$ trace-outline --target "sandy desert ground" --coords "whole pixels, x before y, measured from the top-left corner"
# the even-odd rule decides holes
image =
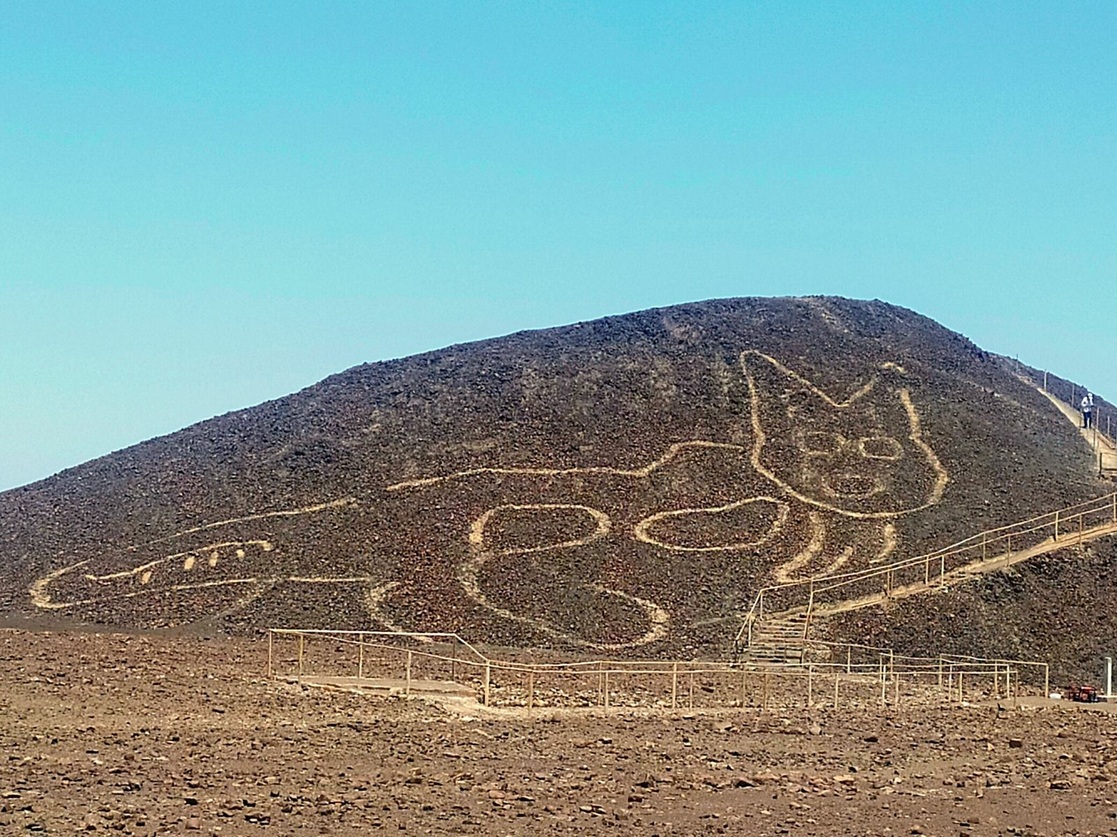
[[[642,717],[625,711],[516,719],[443,709],[415,698],[359,696],[267,680],[266,645],[262,640],[9,630],[0,632],[0,749],[0,834],[363,834],[378,830],[395,833],[513,835],[527,834],[1084,835],[1117,833],[1117,714],[1074,706],[919,706],[835,711],[821,707],[789,716],[757,710]]]

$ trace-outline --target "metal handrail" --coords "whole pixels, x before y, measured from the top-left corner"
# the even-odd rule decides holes
[[[915,568],[924,568],[922,585],[930,585],[934,578],[943,584],[950,574],[993,560],[1000,560],[1043,544],[1044,540],[1013,550],[1012,537],[1020,539],[1051,528],[1051,544],[1058,543],[1062,534],[1064,544],[1076,543],[1113,527],[1117,522],[1117,491],[1095,499],[1078,503],[1014,523],[982,531],[957,542],[921,555],[874,567],[838,574],[822,579],[812,578],[766,586],[759,589],[734,640],[735,653],[740,654],[743,639],[751,647],[754,625],[764,618],[764,599],[779,591],[806,590],[806,602],[781,610],[780,616],[806,610],[807,616],[804,632],[805,639],[819,595],[882,576],[890,580],[885,586],[886,593],[896,589],[895,578],[898,572]],[[953,562],[948,570],[947,560],[979,551],[981,556],[975,560]],[[1106,521],[1086,527],[1086,517],[1104,512]],[[932,575],[931,564],[938,563],[937,572]],[[992,551],[997,549],[1002,542],[1006,549],[1002,552]]]

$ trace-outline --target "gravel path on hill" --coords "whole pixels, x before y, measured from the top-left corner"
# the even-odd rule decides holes
[[[1086,428],[1081,426],[1082,417],[1080,412],[1073,407],[1052,394],[1041,389],[1040,391],[1079,429],[1080,433],[1096,456],[1100,457],[1100,466],[1103,473],[1109,476],[1117,474],[1117,447],[1103,432],[1099,432],[1098,427]]]

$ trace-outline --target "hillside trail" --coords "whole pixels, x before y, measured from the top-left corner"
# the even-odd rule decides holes
[[[982,533],[947,549],[839,578],[762,589],[737,636],[735,656],[745,653],[754,661],[797,663],[805,660],[811,647],[819,644],[811,638],[821,621],[839,614],[874,607],[922,594],[942,591],[1054,551],[1117,535],[1117,493],[1100,499],[1097,506],[1079,514],[1069,508],[1064,519],[1061,511],[997,531]],[[765,614],[762,602],[765,595],[778,594],[785,596],[798,594],[799,602]],[[1012,549],[1011,538],[1014,533],[1030,542],[1025,546]],[[1086,525],[1086,519],[1101,514],[1107,519]],[[850,595],[837,592],[848,587]],[[1051,535],[1039,534],[1050,528]],[[860,592],[869,587],[877,588],[867,592]]]
[[[1081,427],[1081,414],[1078,409],[1045,390],[1026,378],[1021,379],[1033,386],[1040,392],[1070,421],[1078,428],[1081,435],[1094,452],[1098,462],[1099,473],[1103,476],[1112,477],[1117,477],[1117,444],[1096,426],[1089,428]]]
[[[812,645],[811,634],[818,621],[838,614],[863,609],[961,584],[1053,551],[1117,534],[1117,493],[1090,503],[1081,504],[1013,525],[981,533],[949,547],[915,558],[905,559],[860,572],[761,589],[735,640],[736,655],[744,652],[755,661],[803,663]],[[1080,411],[1036,386],[1078,430],[1097,457],[1100,476],[1117,476],[1117,445],[1095,427],[1082,429]],[[764,596],[784,598],[784,606],[773,612],[764,613]]]

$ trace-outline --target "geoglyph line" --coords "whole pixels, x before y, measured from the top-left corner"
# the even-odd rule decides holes
[[[243,558],[245,554],[242,546],[259,546],[264,552],[270,552],[274,547],[271,542],[264,540],[251,540],[249,541],[234,541],[211,544],[191,550],[166,556],[127,570],[100,575],[88,574],[84,576],[87,580],[101,582],[110,581],[133,576],[143,577],[146,572],[149,578],[141,583],[147,583],[150,579],[150,571],[157,567],[179,559],[184,559],[183,569],[190,572],[195,566],[194,558],[200,553],[210,553],[209,566],[214,568],[218,561],[216,554],[218,550],[237,546],[238,558]]]
[[[471,556],[457,567],[458,582],[469,597],[490,612],[567,642],[609,651],[652,643],[667,635],[671,615],[655,602],[592,582],[582,582],[584,588],[631,603],[643,611],[649,628],[639,639],[623,643],[602,643],[585,640],[542,620],[515,613],[490,601],[479,584],[480,569],[496,556],[529,555],[585,546],[610,534],[613,525],[607,514],[584,504],[506,504],[490,508],[473,521],[468,533]],[[755,472],[776,485],[782,493],[814,508],[809,512],[812,538],[804,550],[776,570],[777,579],[784,580],[822,554],[826,539],[826,521],[816,508],[854,519],[887,519],[929,507],[940,500],[949,476],[922,435],[920,420],[906,388],[894,391],[909,420],[909,440],[922,452],[936,475],[925,504],[912,508],[882,512],[854,512],[802,494],[763,465],[760,452],[766,439],[760,413],[761,393],[745,359],[757,357],[834,408],[847,409],[869,394],[880,383],[877,374],[840,402],[776,359],[751,349],[738,356],[748,387],[753,438],[751,446],[697,439],[670,444],[659,458],[637,468],[596,466],[565,468],[475,468],[444,475],[401,481],[385,487],[392,493],[480,475],[539,476],[590,475],[647,478],[693,448],[746,454]],[[696,554],[742,550],[764,546],[781,532],[790,516],[790,503],[770,496],[754,496],[718,506],[665,510],[641,519],[627,536],[665,551]],[[137,578],[145,589],[130,589],[105,597],[66,602],[53,601],[49,587],[62,577],[88,566],[87,560],[50,573],[29,586],[32,602],[39,608],[56,610],[118,598],[132,598],[160,590],[181,591],[219,586],[255,585],[252,599],[281,581],[321,584],[374,584],[377,579],[370,576],[327,577],[309,576],[242,578],[182,583],[159,589],[149,583],[156,568],[181,559],[183,572],[191,572],[208,555],[209,567],[216,566],[219,551],[237,547],[237,557],[244,557],[243,547],[255,546],[269,552],[274,546],[266,540],[228,541],[171,554],[130,569],[101,575],[85,574],[85,580],[101,583]],[[594,527],[586,534],[557,543],[495,551],[487,550],[486,528],[501,511],[541,511],[561,508],[587,515]],[[768,531],[750,539],[701,547],[670,542],[669,535],[653,534],[654,527],[691,515],[728,513],[756,503],[775,503],[778,509]],[[254,514],[196,526],[121,551],[130,552],[193,534],[236,524],[296,516],[359,505],[354,496],[298,508]],[[369,613],[391,629],[398,630],[383,613],[383,605],[402,589],[399,581],[371,587],[366,596]],[[890,522],[884,526],[880,560],[895,548],[895,527]],[[852,558],[852,547],[847,547],[821,574],[832,573]],[[902,369],[895,364],[883,364],[881,368]],[[881,454],[868,458],[889,459]]]
[[[486,511],[475,520],[470,530],[471,557],[458,567],[458,580],[466,595],[484,608],[508,620],[529,626],[534,630],[570,643],[602,650],[618,650],[647,644],[663,638],[667,634],[670,617],[666,610],[649,600],[593,583],[579,585],[603,594],[615,596],[638,606],[645,613],[649,626],[645,634],[633,641],[624,643],[599,643],[586,640],[555,628],[543,620],[519,614],[492,602],[481,588],[479,577],[482,567],[495,557],[536,553],[561,548],[583,546],[599,539],[609,532],[611,522],[606,514],[587,506],[571,504],[526,504],[522,505],[502,505]],[[594,531],[582,537],[557,544],[534,548],[510,549],[494,552],[485,550],[485,528],[493,514],[505,509],[530,510],[569,509],[587,513],[596,525]]]
[[[122,581],[131,577],[138,580],[143,589],[114,592],[107,595],[60,602],[54,600],[49,588],[54,582],[90,564],[92,559],[83,560],[47,574],[29,585],[28,591],[32,604],[41,609],[58,610],[112,600],[129,599],[158,592],[181,591],[202,588],[256,584],[272,586],[280,581],[296,579],[270,576],[255,578],[237,578],[177,584],[165,587],[149,586],[155,571],[160,566],[182,559],[184,572],[194,572],[199,557],[206,556],[208,567],[215,568],[220,559],[219,551],[235,547],[237,559],[245,557],[244,546],[258,546],[265,552],[273,551],[275,545],[268,540],[255,540],[218,542],[170,554],[126,570],[98,575],[90,573],[84,575],[85,580],[102,584]],[[206,524],[177,532],[168,536],[125,548],[120,551],[127,553],[155,545],[170,542],[185,536],[239,523],[275,518],[305,515],[336,508],[357,506],[357,501],[352,496],[298,508],[260,513]],[[352,578],[334,580],[322,578],[308,577],[299,579],[305,583],[334,583],[353,582]]]
[[[877,382],[876,376],[843,402],[836,401],[809,381],[769,356],[754,350],[749,350],[741,354],[741,365],[750,393],[750,416],[754,437],[750,460],[757,472],[778,485],[784,492],[806,504],[844,516],[857,519],[887,519],[923,510],[941,501],[949,476],[931,447],[923,439],[920,419],[906,387],[896,391],[909,421],[909,438],[924,455],[935,474],[935,479],[925,501],[920,505],[903,509],[874,512],[860,512],[842,508],[808,496],[797,490],[761,462],[762,450],[767,439],[760,413],[761,400],[758,385],[745,360],[746,356],[759,357],[802,386],[807,388],[835,409],[846,409],[871,391]],[[895,364],[885,364],[891,368],[903,369]]]
[[[602,512],[589,506],[573,504],[505,504],[490,509],[478,517],[470,527],[469,542],[474,548],[483,549],[485,544],[485,529],[494,514],[504,510],[541,510],[562,509],[583,511],[589,515],[596,525],[595,531],[583,537],[544,546],[503,550],[500,554],[519,554],[540,552],[586,545],[608,534],[612,525],[609,517]]]
[[[627,469],[602,466],[593,466],[559,469],[549,468],[489,467],[465,470],[445,475],[403,481],[388,486],[387,491],[395,491],[426,486],[483,474],[504,475],[549,476],[598,474],[639,478],[648,476],[669,463],[687,448],[701,448],[724,449],[746,452],[745,448],[740,445],[700,440],[692,440],[671,444],[662,456],[641,468]]]
[[[825,543],[825,526],[818,511],[811,510],[808,515],[811,535],[806,547],[790,560],[776,569],[774,575],[778,583],[784,583],[794,580],[794,574],[815,559],[821,552]]]
[[[667,511],[654,514],[640,521],[634,528],[633,535],[636,540],[671,551],[684,552],[706,552],[737,551],[759,547],[775,537],[782,529],[789,514],[789,504],[766,496],[742,500],[719,507],[686,509]],[[652,537],[647,530],[661,520],[703,513],[722,513],[735,510],[757,502],[770,502],[778,507],[777,518],[767,532],[755,540],[722,545],[695,547],[672,544]]]
[[[134,551],[147,546],[167,542],[183,536],[238,523],[249,522],[271,518],[296,516],[314,513],[335,508],[348,507],[355,507],[359,505],[355,497],[346,497],[340,499],[300,508],[261,513],[209,523],[180,531],[170,535],[127,548],[127,551]]]
[[[393,581],[369,588],[365,597],[366,608],[370,616],[390,631],[398,633],[409,633],[407,630],[390,619],[383,613],[383,605],[391,596],[394,592],[402,586],[401,582]],[[418,636],[417,638],[420,642],[433,643],[433,639],[426,636]]]
[[[635,478],[648,477],[691,448],[717,449],[747,454],[755,471],[778,486],[784,493],[810,507],[857,520],[889,520],[939,503],[949,478],[933,450],[923,438],[920,418],[906,387],[894,391],[908,421],[908,439],[923,456],[934,474],[933,483],[918,506],[877,512],[860,512],[842,508],[800,492],[762,464],[761,453],[766,437],[760,411],[762,395],[745,359],[756,356],[834,409],[847,409],[870,394],[880,382],[875,373],[869,381],[840,401],[776,359],[752,349],[740,354],[739,362],[748,385],[753,439],[751,449],[736,444],[696,440],[672,443],[660,457],[637,469],[600,466],[565,468],[485,467],[398,482],[386,487],[391,492],[430,486],[479,475],[518,476],[608,475]],[[517,614],[493,604],[479,587],[480,569],[496,555],[530,554],[584,546],[610,533],[611,522],[605,513],[581,504],[505,504],[488,510],[473,522],[468,537],[474,556],[459,566],[458,579],[468,596],[493,613],[565,640],[600,647],[615,647],[589,643],[535,619]],[[788,503],[766,496],[745,498],[722,506],[663,510],[639,521],[630,534],[635,540],[669,551],[699,554],[757,548],[780,533],[790,513]],[[597,523],[595,530],[582,537],[534,547],[506,549],[495,553],[486,551],[486,527],[500,510],[573,509],[589,515]],[[686,546],[653,535],[654,526],[689,515],[723,513],[762,501],[778,503],[778,518],[765,534],[752,540],[706,546]],[[827,522],[819,511],[810,511],[811,540],[803,550],[775,571],[778,581],[790,581],[796,572],[821,556],[826,546]],[[652,641],[649,637],[662,635],[669,620],[666,612],[653,603],[631,597],[645,609],[653,626],[647,637],[622,647]],[[897,538],[894,523],[881,524],[881,546],[872,563],[880,562],[895,549]],[[816,576],[824,576],[840,569],[854,557],[855,548],[846,545]],[[902,451],[893,439],[896,452],[870,450],[863,439],[858,442],[860,453],[868,459],[900,460]],[[369,600],[375,611],[396,588],[389,585],[378,589],[380,593]],[[880,368],[904,372],[897,363],[884,363]],[[628,595],[591,585],[586,586],[616,595]]]
[[[884,525],[882,532],[883,537],[881,549],[875,558],[871,559],[871,563],[883,563],[895,550],[898,544],[898,539],[895,524],[889,523]]]
[[[873,390],[879,378],[874,374],[868,382],[859,388],[843,401],[837,401],[813,383],[776,359],[757,350],[750,350],[742,351],[740,358],[740,363],[746,376],[751,382],[751,377],[744,359],[747,355],[760,358],[767,362],[784,375],[810,391],[833,408],[846,409]],[[885,367],[902,371],[902,367],[895,364],[885,364]],[[750,392],[755,402],[755,390],[750,385]]]

